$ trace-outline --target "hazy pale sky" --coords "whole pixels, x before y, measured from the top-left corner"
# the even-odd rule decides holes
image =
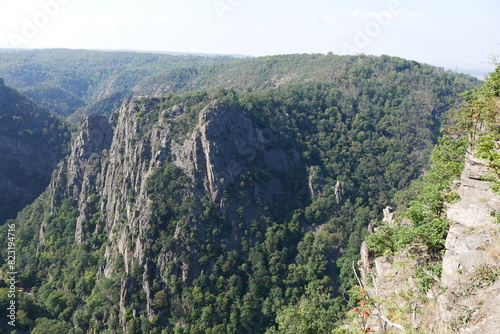
[[[0,48],[46,48],[125,49],[248,55],[255,56],[297,53],[372,54],[398,56],[453,69],[493,69],[488,63],[491,55],[500,55],[500,0],[313,0],[176,0],[0,0]]]

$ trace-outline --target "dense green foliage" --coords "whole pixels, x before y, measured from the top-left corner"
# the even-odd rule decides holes
[[[395,292],[381,299],[377,286],[372,288],[371,311],[378,310],[381,305],[390,314],[404,311],[403,316],[395,316],[405,331],[419,333],[442,332],[447,325],[415,322],[415,318],[409,316],[409,308],[419,307],[425,309],[425,304],[420,306],[404,301],[405,290],[411,277],[419,291],[410,292],[412,300],[420,300],[433,306],[433,299],[427,299],[431,288],[436,289],[444,266],[443,258],[450,222],[446,217],[446,203],[453,203],[461,197],[451,189],[454,181],[463,170],[465,159],[470,155],[480,158],[491,168],[491,172],[484,177],[493,191],[500,192],[500,159],[498,142],[500,138],[499,126],[500,96],[500,65],[487,77],[482,87],[476,88],[463,94],[464,101],[457,109],[452,111],[451,124],[444,129],[449,134],[440,138],[439,143],[433,150],[430,166],[422,178],[414,181],[408,189],[398,192],[393,200],[398,204],[395,220],[375,223],[376,231],[367,238],[366,243],[376,256],[386,256],[382,261],[393,261],[394,268],[398,268],[397,261],[417,263],[414,268],[406,268],[410,272],[401,275],[401,284],[394,287]],[[474,272],[460,277],[460,284],[454,288],[461,291],[454,292],[453,304],[448,307],[452,310],[454,304],[460,304],[458,298],[476,293],[479,287],[484,288],[498,279],[498,267],[485,265],[477,267]],[[343,321],[344,325],[339,329],[337,333],[357,333],[366,329],[366,317],[360,316],[361,307],[354,307]],[[458,311],[458,320],[453,320],[449,326],[456,331],[470,323],[470,314],[464,315]],[[394,298],[403,297],[402,305],[395,305]],[[363,295],[364,305],[367,305],[368,295]],[[440,289],[449,289],[441,284]],[[461,244],[457,240],[455,248]],[[498,213],[493,210],[492,217]],[[372,282],[365,282],[369,287]],[[457,269],[460,274],[462,269]]]
[[[304,55],[295,54],[263,57],[248,59],[242,59],[199,67],[194,66],[183,68],[169,69],[144,78],[134,89],[139,95],[152,95],[165,94],[171,92],[177,93],[208,88],[217,86],[239,90],[258,90],[303,82],[316,82],[331,83],[342,86],[350,78],[360,83],[366,80],[371,81],[376,76],[383,72],[382,80],[386,80],[389,85],[391,81],[401,82],[407,85],[413,80],[426,80],[426,84],[430,85],[439,84],[434,77],[445,75],[457,90],[468,89],[464,86],[464,82],[470,82],[471,78],[465,75],[445,73],[440,69],[413,61],[387,56],[376,57],[372,56],[340,56],[331,54],[327,55],[318,54]],[[450,93],[448,89],[443,86],[433,93],[443,95]],[[418,72],[417,76],[424,75],[420,79],[413,77]]]
[[[172,163],[173,157],[165,158],[148,180],[147,193],[153,207],[146,243],[147,265],[132,264],[125,274],[123,257],[116,256],[113,277],[105,278],[101,273],[107,247],[112,245],[105,232],[88,233],[81,244],[75,243],[75,227],[78,209],[69,199],[52,209],[49,192],[23,211],[16,222],[18,229],[19,268],[23,268],[21,286],[34,292],[24,297],[36,306],[25,311],[25,328],[48,332],[53,330],[73,332],[119,333],[124,329],[134,333],[326,333],[342,315],[343,307],[338,297],[339,291],[352,285],[352,264],[355,260],[368,223],[379,218],[382,208],[392,203],[393,195],[420,175],[432,148],[440,136],[439,128],[445,122],[444,113],[456,103],[460,92],[475,85],[476,80],[397,58],[360,56],[340,58],[345,66],[339,73],[324,69],[336,78],[330,82],[295,83],[261,90],[239,91],[221,88],[181,95],[170,94],[161,99],[136,99],[137,111],[129,120],[140,127],[138,142],[144,143],[150,129],[164,117],[171,131],[172,141],[181,142],[187,139],[199,120],[200,111],[208,106],[235,113],[245,113],[266,138],[264,147],[253,155],[235,157],[242,161],[242,171],[233,181],[224,180],[223,192],[225,211],[204,188]],[[294,150],[298,160],[289,168],[281,170],[266,162],[263,153]],[[88,224],[94,226],[101,220],[101,189],[95,189],[88,201]],[[301,56],[282,57],[261,60],[256,61],[279,68],[297,67]],[[450,144],[454,151],[443,151],[433,159],[446,162],[457,156],[458,146]],[[159,112],[179,104],[183,105],[183,114],[175,118]],[[330,56],[304,56],[304,62],[320,58],[315,68],[318,73]],[[144,291],[144,279],[151,290],[151,310],[146,310],[148,299]],[[281,195],[270,199],[265,196],[278,183]],[[168,257],[167,274],[159,272],[161,257]],[[133,206],[135,193],[120,194]],[[439,250],[434,234],[424,240]],[[428,211],[440,212],[430,200]],[[132,253],[135,245],[130,240],[125,247]],[[123,311],[118,304],[122,298],[126,300]],[[44,243],[38,243],[43,228]],[[257,219],[246,219],[257,212]],[[431,220],[439,228],[440,220]],[[426,215],[421,225],[428,223]]]
[[[97,101],[103,96],[107,96],[113,93],[131,90],[141,79],[159,71],[174,67],[185,67],[191,65],[209,64],[229,60],[229,57],[179,56],[160,54],[152,54],[133,52],[105,52],[82,50],[51,49],[53,50],[26,50],[10,51],[4,50],[0,52],[0,75],[4,77],[6,83],[16,88],[23,89],[44,83],[59,87],[66,91],[71,93],[87,102]]]
[[[4,85],[0,80],[0,213],[0,225],[8,218],[14,218],[18,211],[28,204],[44,191],[50,180],[51,174],[59,161],[68,152],[68,146],[71,135],[67,124],[51,113],[37,106],[13,89]]]
[[[444,248],[444,244],[446,239],[449,223],[445,215],[445,203],[456,200],[457,195],[452,193],[450,189],[452,182],[463,169],[463,161],[468,142],[464,136],[454,140],[448,136],[440,138],[440,143],[435,148],[432,155],[430,168],[423,178],[414,182],[410,189],[399,195],[403,197],[404,204],[408,206],[401,217],[409,220],[408,224],[395,223],[381,224],[377,232],[368,236],[367,241],[368,247],[379,255],[397,251],[410,244],[419,243],[424,244],[432,254],[439,255]],[[415,198],[411,199],[411,194],[415,194]]]
[[[24,92],[38,104],[61,115],[66,116],[75,112],[82,107],[82,103],[88,106],[114,94],[131,91],[140,81],[149,76],[173,68],[177,68],[229,61],[234,58],[227,57],[185,56],[131,52],[108,52],[84,50],[51,49],[47,50],[0,50],[0,77],[4,77],[5,83]],[[110,114],[115,110],[101,110]]]
[[[237,59],[229,57],[177,56],[170,55],[127,52],[107,52],[59,49],[61,50],[0,51],[0,76],[5,77],[6,83],[24,92],[38,104],[65,116],[76,113],[71,119],[77,122],[83,115],[94,112],[108,115],[114,112],[123,100],[131,95],[140,96],[161,96],[166,94],[208,89],[217,86],[239,90],[256,90],[303,82],[316,82],[331,83],[342,86],[348,78],[371,81],[382,70],[387,81],[401,82],[407,85],[413,80],[420,80],[413,77],[416,68],[427,85],[436,85],[445,90],[432,92],[443,96],[451,93],[450,89],[440,85],[439,81],[445,76],[457,91],[466,90],[473,79],[464,75],[445,73],[439,69],[412,61],[387,56],[377,57],[365,56],[361,57],[313,54],[314,55],[286,55],[244,59]],[[437,82],[435,77],[442,77]]]
[[[75,95],[57,86],[41,84],[40,85],[32,86],[22,91],[24,95],[48,109],[53,111],[57,114],[63,116],[69,116],[76,110],[85,106],[85,102]]]
[[[498,143],[500,138],[500,120],[499,116],[500,102],[500,66],[497,66],[496,70],[489,74],[483,86],[475,89],[464,95],[466,101],[461,106],[455,114],[456,121],[458,129],[469,134],[470,141],[475,147],[477,156],[485,160],[491,169],[490,174],[486,176],[486,179],[491,182],[491,187],[493,191],[500,193],[500,156]]]
[[[123,103],[125,101],[133,97],[133,93],[129,91],[122,92],[118,92],[106,97],[101,99],[95,103],[89,104],[77,109],[70,115],[68,115],[68,121],[71,122],[76,123],[84,117],[84,116],[92,114],[99,114],[109,116],[114,112],[118,111]]]
[[[453,181],[463,169],[463,161],[467,147],[472,149],[479,158],[485,159],[492,171],[486,178],[491,182],[491,186],[494,191],[500,191],[500,156],[498,152],[498,142],[500,138],[498,114],[498,102],[500,98],[500,65],[487,78],[483,86],[471,90],[463,94],[464,102],[452,113],[451,126],[447,129],[453,133],[453,137],[447,136],[441,138],[440,143],[434,150],[431,160],[432,164],[427,174],[420,180],[415,181],[410,189],[398,194],[398,202],[408,207],[399,209],[404,212],[401,216],[410,220],[409,225],[403,225],[399,222],[395,224],[385,224],[379,228],[378,232],[369,236],[367,240],[368,246],[378,254],[396,251],[412,243],[422,243],[437,255],[443,249],[449,223],[445,217],[445,203],[455,201],[458,195],[451,192],[450,187]]]

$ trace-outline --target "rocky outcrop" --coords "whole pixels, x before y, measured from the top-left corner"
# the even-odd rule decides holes
[[[107,235],[102,276],[110,278],[121,274],[120,310],[124,313],[130,301],[135,280],[132,276],[132,267],[141,268],[142,278],[139,284],[146,295],[148,312],[152,317],[150,284],[154,278],[169,281],[172,274],[169,263],[182,261],[182,282],[194,279],[198,260],[180,259],[175,247],[156,254],[154,260],[148,252],[151,246],[152,201],[148,193],[148,181],[156,169],[168,162],[180,168],[190,180],[193,192],[200,198],[205,194],[215,203],[220,215],[232,224],[231,237],[233,244],[241,236],[235,227],[240,224],[249,225],[263,214],[265,206],[270,206],[278,195],[286,198],[286,183],[274,174],[285,173],[298,162],[298,153],[293,150],[285,150],[269,145],[272,134],[269,130],[257,127],[244,110],[235,110],[215,102],[208,105],[200,112],[198,120],[192,129],[186,132],[173,131],[173,125],[180,117],[184,117],[184,105],[180,104],[163,110],[159,99],[145,99],[125,103],[119,112],[108,119],[98,115],[89,115],[82,120],[78,135],[74,141],[71,155],[65,159],[54,175],[48,192],[52,195],[51,210],[55,210],[65,198],[70,198],[78,212],[75,229],[75,243],[82,243],[91,235]],[[251,186],[240,187],[241,196],[226,197],[225,190],[241,184],[240,175],[260,169],[265,165],[269,175],[265,183],[253,182]],[[44,243],[44,232],[47,227],[45,222],[40,229],[40,243]],[[174,240],[180,238],[182,226],[178,226],[173,236]],[[196,245],[187,244],[185,249],[195,255]],[[148,110],[147,118],[140,110]],[[117,268],[117,263],[123,263],[123,268]]]
[[[500,275],[500,239],[496,214],[500,209],[500,195],[493,193],[489,188],[489,183],[481,179],[490,171],[482,161],[468,154],[466,158],[465,168],[459,180],[455,181],[453,189],[460,196],[460,200],[447,208],[447,216],[450,220],[451,224],[445,244],[446,250],[442,260],[442,274],[440,279],[431,272],[426,272],[436,283],[425,295],[419,290],[415,268],[424,268],[431,258],[424,246],[414,245],[392,255],[373,258],[368,247],[364,243],[361,249],[361,259],[358,265],[363,283],[367,288],[369,295],[376,297],[378,305],[373,314],[374,320],[368,325],[376,332],[404,332],[404,326],[395,321],[394,310],[404,311],[406,315],[400,317],[401,323],[408,327],[438,331],[444,333],[475,333],[496,334],[500,325],[500,283],[497,279]],[[393,223],[393,209],[385,208],[383,221],[389,224]],[[386,317],[392,313],[393,322]]]
[[[443,258],[443,270],[440,285],[447,290],[439,297],[440,315],[443,321],[456,321],[457,317],[465,317],[469,320],[459,326],[459,333],[496,333],[500,327],[500,296],[498,292],[500,288],[499,281],[494,282],[494,276],[500,267],[500,254],[498,228],[496,214],[500,209],[500,196],[489,189],[489,183],[481,179],[490,171],[481,160],[473,158],[472,154],[467,154],[466,159],[466,165],[460,179],[455,185],[455,190],[460,196],[460,201],[450,206],[447,211],[448,218],[452,221],[446,242],[446,251]]]
[[[426,247],[418,244],[406,248],[394,254],[375,257],[364,241],[360,252],[361,258],[357,265],[361,275],[360,280],[366,290],[367,298],[373,301],[374,308],[371,313],[371,317],[367,320],[365,327],[369,328],[375,333],[405,333],[409,328],[416,327],[425,322],[431,323],[437,319],[428,302],[425,302],[419,287],[418,280],[415,274],[415,269],[426,265],[431,261],[431,257]],[[397,224],[394,220],[394,209],[387,206],[383,211],[383,221],[387,224]],[[429,298],[434,298],[435,291],[431,290],[429,294]]]

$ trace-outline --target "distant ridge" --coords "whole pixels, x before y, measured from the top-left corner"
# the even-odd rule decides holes
[[[148,54],[159,54],[179,56],[190,56],[213,57],[228,57],[242,59],[255,58],[254,56],[248,55],[235,54],[192,52],[167,51],[151,50],[121,49],[103,49],[97,48],[85,49],[75,48],[77,49],[67,48],[50,48],[30,49],[0,48],[0,52],[24,51],[43,50],[54,50],[87,51],[110,52],[126,52]],[[430,63],[418,60],[418,62],[426,63],[432,66],[439,67],[457,73],[469,74],[483,81],[487,74],[493,70],[495,66],[491,63],[475,64],[463,64],[441,63]]]
[[[70,48],[25,48],[21,49],[11,48],[0,48],[0,52],[26,51],[43,50],[58,50],[81,51],[87,51],[110,52],[128,52],[150,54],[160,54],[180,56],[192,56],[215,57],[221,57],[244,58],[252,58],[254,57],[249,55],[233,54],[224,54],[208,53],[186,52],[165,51],[153,50],[146,50],[124,49],[101,49],[97,48],[85,49],[78,48],[74,49]]]
[[[121,49],[88,49],[92,51],[113,52],[128,52],[145,53],[160,54],[175,55],[184,56],[188,55],[195,56],[218,57],[224,56],[236,58],[252,58],[254,57],[249,55],[233,54],[229,54],[207,53],[185,52],[164,51],[150,50]]]

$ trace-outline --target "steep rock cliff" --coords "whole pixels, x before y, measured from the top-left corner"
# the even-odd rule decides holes
[[[275,206],[276,197],[291,197],[281,175],[300,162],[297,151],[269,146],[271,134],[269,130],[256,127],[245,111],[230,109],[216,102],[209,104],[199,113],[199,117],[192,130],[181,136],[172,133],[172,128],[177,118],[183,117],[183,104],[166,109],[159,109],[160,99],[131,101],[123,105],[119,113],[112,115],[110,119],[97,115],[86,116],[81,124],[79,134],[73,144],[71,155],[63,161],[56,173],[49,188],[52,210],[61,205],[63,199],[70,198],[77,209],[75,239],[77,243],[82,243],[92,235],[106,235],[104,260],[101,270],[104,277],[111,278],[121,274],[120,311],[124,313],[131,302],[132,286],[137,283],[145,294],[148,313],[152,316],[150,283],[155,279],[168,281],[174,273],[170,264],[179,262],[182,282],[190,282],[195,278],[194,273],[199,272],[198,262],[201,255],[198,244],[185,241],[182,230],[187,226],[194,229],[198,235],[193,241],[203,240],[206,230],[195,217],[179,223],[173,233],[174,248],[163,248],[162,252],[150,254],[155,242],[152,237],[154,227],[153,216],[153,202],[148,193],[148,183],[151,176],[166,164],[174,165],[188,177],[191,185],[183,197],[196,194],[198,199],[206,195],[215,205],[221,218],[230,222],[230,233],[217,242],[227,243],[229,251],[241,240],[243,229],[237,227],[242,224],[248,228],[264,214],[264,207]],[[227,189],[241,183],[239,176],[260,169],[264,164],[269,174],[265,183],[253,182],[251,186],[240,187],[241,196],[227,196]],[[131,272],[133,266],[141,268],[142,276],[140,282],[135,282]],[[192,253],[190,257],[179,259],[181,244],[184,250]],[[45,222],[40,229],[40,244],[44,244],[44,230],[48,227]],[[145,120],[140,111],[147,108],[148,112]],[[117,267],[117,263],[123,263],[123,268]]]
[[[341,280],[347,281],[352,259],[337,261],[343,253],[354,257],[365,223],[376,217],[393,192],[418,175],[426,154],[436,137],[441,114],[449,103],[430,91],[400,90],[401,100],[393,104],[394,89],[382,89],[373,109],[370,84],[347,92],[329,84],[308,83],[260,92],[237,93],[226,89],[132,100],[123,104],[119,112],[109,118],[93,115],[85,118],[73,143],[72,151],[53,175],[51,185],[40,199],[24,210],[16,221],[19,233],[19,264],[23,269],[20,286],[34,291],[32,297],[43,310],[29,313],[30,320],[49,316],[61,326],[74,327],[77,332],[155,332],[203,333],[213,331],[220,333],[261,333],[276,325],[277,312],[285,306],[294,311],[297,302],[308,298],[310,292],[326,298],[325,305],[334,311],[339,302],[332,294]]]
[[[362,275],[361,280],[366,287],[370,286],[368,292],[376,301],[372,319],[367,326],[376,332],[392,332],[399,333],[412,328],[434,333],[479,333],[492,334],[497,333],[500,323],[500,301],[498,292],[500,288],[500,256],[498,226],[496,215],[500,208],[500,196],[489,189],[489,183],[482,178],[490,171],[483,161],[468,153],[465,159],[465,167],[459,179],[454,182],[453,191],[460,195],[460,200],[447,208],[447,216],[451,223],[445,243],[446,249],[441,261],[442,273],[440,278],[430,271],[426,272],[432,283],[432,287],[426,292],[421,291],[418,280],[422,279],[416,273],[416,268],[424,269],[433,260],[431,255],[423,245],[413,245],[391,256],[373,257],[368,247],[363,244],[359,266]],[[389,212],[384,212],[388,223],[393,222]]]
[[[446,242],[446,251],[443,258],[443,271],[439,285],[447,290],[438,297],[440,320],[452,322],[459,333],[496,333],[500,327],[500,282],[498,278],[500,270],[499,226],[496,215],[500,208],[500,195],[493,192],[489,189],[489,182],[484,181],[483,177],[490,171],[480,159],[473,158],[471,153],[466,158],[466,165],[460,179],[455,186],[455,190],[460,196],[460,201],[450,206],[447,210],[447,216],[452,221]]]

